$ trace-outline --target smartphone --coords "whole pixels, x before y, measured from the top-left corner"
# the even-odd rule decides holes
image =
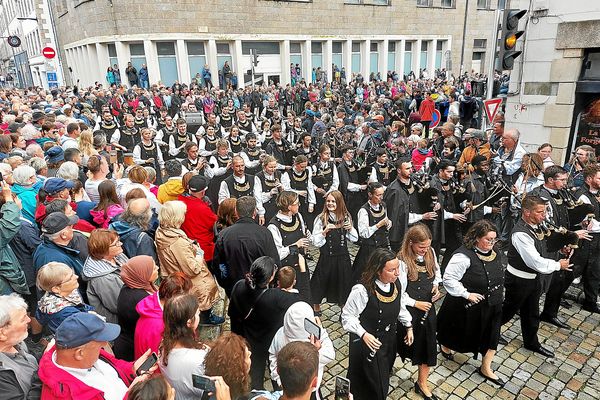
[[[141,375],[146,372],[150,370],[156,363],[158,361],[158,357],[156,353],[152,352],[150,355],[136,371],[137,375]]]
[[[192,374],[192,381],[193,387],[201,390],[204,392],[202,398],[203,399],[216,399],[216,389],[215,382],[211,380],[208,376]],[[212,393],[212,395],[208,397],[208,393]]]
[[[109,162],[111,165],[117,162],[117,151],[115,150],[111,150],[109,154],[110,155],[110,159]]]
[[[349,399],[350,389],[350,380],[346,378],[340,376],[336,376],[335,387],[335,400],[347,400]]]
[[[307,332],[311,335],[313,335],[316,339],[320,340],[321,334],[321,328],[314,322],[307,318],[305,318],[304,323],[304,327]]]

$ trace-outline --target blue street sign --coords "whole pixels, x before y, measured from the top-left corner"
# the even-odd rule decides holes
[[[50,89],[57,88],[58,88],[58,82],[54,82],[56,81],[52,82],[48,82],[48,85]]]
[[[57,76],[56,72],[47,72],[47,80],[49,83],[52,82],[57,82]]]

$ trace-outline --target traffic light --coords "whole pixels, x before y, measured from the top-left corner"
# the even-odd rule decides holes
[[[518,28],[519,20],[526,14],[527,10],[509,9],[505,9],[504,14],[499,55],[499,62],[500,70],[513,70],[514,60],[523,52],[519,51],[515,51],[517,41],[524,33],[524,31],[519,31]]]
[[[257,66],[259,62],[258,58],[258,54],[256,50],[255,51],[254,49],[252,62],[254,66],[255,67]]]

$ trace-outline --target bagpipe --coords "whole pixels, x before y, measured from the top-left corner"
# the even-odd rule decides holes
[[[537,239],[546,241],[546,249],[550,254],[561,250],[567,248],[570,250],[578,248],[579,239],[576,233],[564,227],[560,227],[553,223],[547,220],[545,220],[540,224],[535,232]]]
[[[431,177],[424,171],[421,171],[410,174],[410,179],[414,189],[411,193],[409,189],[409,194],[416,192],[416,194],[419,204],[426,205],[429,207],[433,208],[438,201],[438,194],[437,190],[430,185],[430,181]]]

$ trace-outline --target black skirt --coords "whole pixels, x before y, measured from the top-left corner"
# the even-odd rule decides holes
[[[314,304],[320,304],[325,297],[329,303],[336,303],[342,307],[345,303],[349,294],[349,288],[351,285],[351,262],[349,253],[339,255],[329,256],[324,250],[320,255],[312,276],[310,283],[312,297]]]
[[[487,300],[466,308],[465,305],[469,303],[466,299],[447,295],[440,309],[438,320],[438,333],[437,337],[439,344],[461,353],[473,353],[476,359],[479,354],[484,355],[489,350],[496,350],[500,336],[502,309],[502,304],[490,305]]]
[[[432,305],[426,319],[422,320],[426,312],[420,310],[415,307],[407,307],[412,317],[412,321],[414,341],[411,346],[406,345],[404,341],[407,332],[404,326],[398,326],[397,333],[398,353],[403,361],[410,359],[413,365],[420,365],[425,364],[431,367],[435,366],[437,358],[436,329],[436,314],[435,305]]]

